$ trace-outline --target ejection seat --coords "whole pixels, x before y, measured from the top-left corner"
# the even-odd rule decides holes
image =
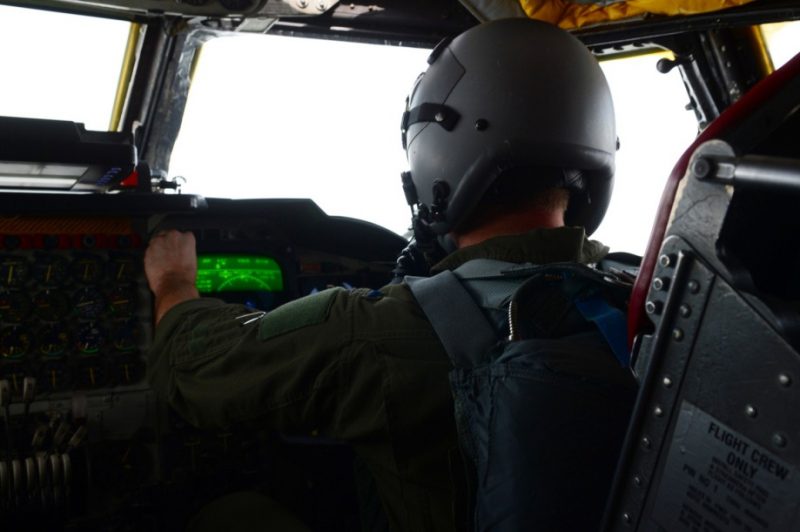
[[[800,256],[800,55],[769,76],[710,124],[679,161],[669,179],[631,301],[629,327],[634,347],[633,367],[641,386],[606,514],[604,530],[728,531],[800,531]]]

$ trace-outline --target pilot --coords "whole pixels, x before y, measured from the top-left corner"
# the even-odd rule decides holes
[[[180,414],[196,426],[213,428],[253,421],[290,435],[322,435],[350,443],[372,471],[391,530],[466,530],[469,497],[454,418],[454,407],[448,376],[453,368],[440,340],[406,284],[390,284],[378,290],[334,288],[290,302],[253,321],[250,308],[200,297],[195,286],[196,258],[193,233],[170,230],[155,234],[144,256],[147,280],[154,295],[156,331],[148,362],[150,382]],[[450,270],[479,257],[517,263],[598,263],[609,248],[586,238],[602,221],[611,194],[616,146],[613,106],[607,83],[593,55],[571,34],[545,23],[519,18],[484,23],[437,47],[410,95],[403,121],[403,141],[411,170],[404,183],[414,214],[414,225],[421,247],[439,244],[448,254],[431,271]],[[573,476],[567,485],[553,486],[562,514],[580,524],[574,529],[564,520],[562,530],[597,528],[602,513],[606,492],[587,495]],[[621,442],[624,421],[577,441],[563,441],[588,456],[605,441]],[[608,363],[597,364],[596,382],[623,383],[627,375],[608,351]],[[584,388],[596,385],[568,376],[570,394],[590,411],[596,401]],[[614,455],[598,465],[610,491]],[[576,478],[592,477],[592,464]]]

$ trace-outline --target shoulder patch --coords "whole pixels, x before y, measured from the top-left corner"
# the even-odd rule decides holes
[[[327,318],[334,299],[341,289],[333,288],[289,302],[268,313],[265,317],[260,320],[258,336],[259,340],[265,341],[280,335],[299,329],[324,322]]]

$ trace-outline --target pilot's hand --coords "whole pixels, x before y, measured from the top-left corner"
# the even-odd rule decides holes
[[[196,287],[197,263],[195,236],[190,232],[180,232],[176,230],[159,231],[151,238],[144,257],[144,267],[148,283],[155,296],[155,320],[157,324],[169,309],[181,302],[199,297]]]

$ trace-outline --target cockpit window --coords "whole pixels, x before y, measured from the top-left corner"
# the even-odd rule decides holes
[[[181,191],[213,197],[247,198],[258,197],[311,198],[327,213],[369,220],[401,234],[406,231],[411,215],[403,199],[400,174],[407,166],[401,145],[400,120],[406,97],[419,73],[426,69],[429,50],[269,35],[243,35],[217,38],[204,44],[194,74],[182,126],[170,162],[170,174],[187,179]]]
[[[785,22],[761,25],[766,44],[775,68],[779,68],[800,51],[800,21],[795,21],[791,22]]]
[[[5,50],[0,56],[0,71],[4,80],[0,84],[0,115],[22,117],[67,120],[84,123],[87,129],[109,130],[117,87],[131,23],[121,21],[5,6],[0,6],[0,49]]]
[[[612,250],[643,254],[648,242],[651,229],[665,183],[674,165],[696,137],[699,127],[693,111],[687,109],[689,99],[678,69],[673,69],[665,74],[657,71],[656,62],[669,55],[664,53],[652,53],[620,59],[602,61],[601,65],[608,79],[614,101],[620,147],[617,153],[614,190],[607,214],[593,237],[610,246]]]
[[[195,72],[182,128],[170,161],[170,175],[186,178],[181,191],[213,197],[311,197],[326,213],[365,219],[405,235],[411,215],[402,195],[400,172],[408,168],[400,141],[400,119],[406,98],[418,74],[425,69],[428,50],[260,35],[219,38],[205,43]],[[609,214],[596,235],[614,249],[640,253],[644,250],[662,187],[675,161],[696,135],[697,124],[692,112],[684,109],[689,100],[677,69],[661,75],[655,65],[661,55],[650,55],[602,62],[615,98],[621,148],[618,154],[616,188]]]

